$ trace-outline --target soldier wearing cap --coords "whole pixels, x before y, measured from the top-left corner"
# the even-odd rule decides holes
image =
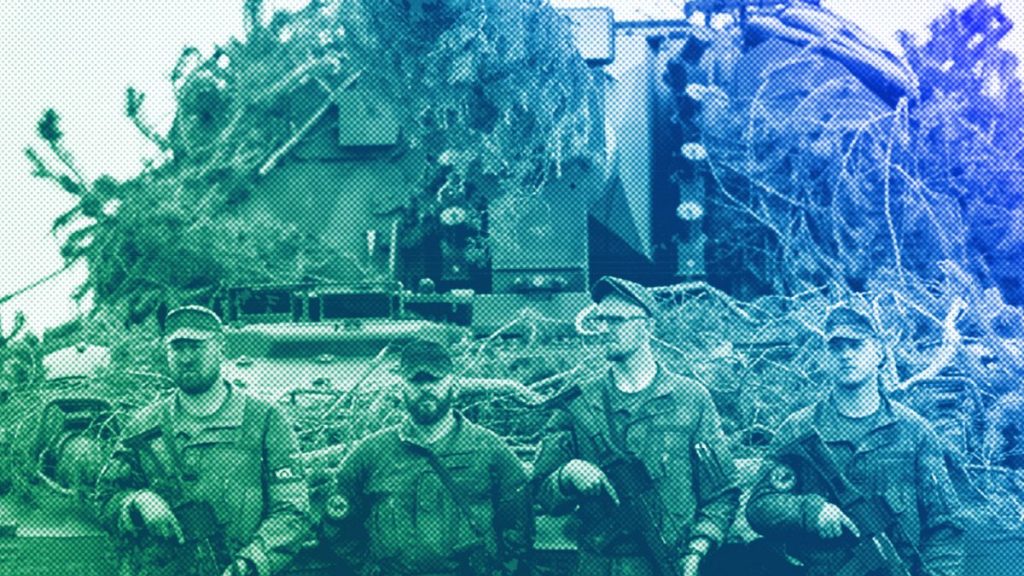
[[[802,565],[795,573],[813,576],[896,574],[902,569],[915,576],[955,576],[960,574],[963,545],[958,500],[951,483],[942,445],[929,424],[915,412],[884,396],[880,386],[880,366],[884,358],[883,343],[870,318],[848,306],[840,306],[828,313],[825,324],[825,357],[833,385],[827,397],[791,415],[780,427],[763,473],[745,509],[751,527],[783,546],[787,555]],[[898,561],[886,562],[886,573],[865,565],[854,549],[873,527],[859,524],[850,516],[856,516],[837,502],[839,498],[821,472],[826,457],[866,502],[876,499],[889,511],[885,519],[870,518],[872,523],[889,526],[883,531],[897,552]],[[817,461],[792,457],[788,447],[801,439],[817,436],[825,448],[817,454]]]
[[[577,573],[598,576],[663,574],[666,569],[681,576],[696,576],[706,554],[721,544],[738,508],[739,491],[736,485],[736,469],[720,425],[719,415],[707,389],[699,383],[670,372],[658,362],[651,347],[656,303],[646,288],[632,282],[605,276],[592,287],[593,320],[604,332],[605,355],[610,365],[600,378],[580,384],[580,393],[553,417],[534,465],[539,510],[552,515],[573,513],[578,529],[577,541],[580,552]],[[619,496],[627,487],[616,485],[605,472],[622,455],[639,460],[653,488],[643,496],[648,503],[655,543],[660,540],[663,553],[652,549],[651,539],[623,520]],[[668,569],[655,558],[672,558]]]
[[[415,339],[401,350],[398,372],[401,378],[401,395],[406,414],[402,422],[365,438],[349,453],[338,469],[333,495],[329,497],[321,535],[339,555],[360,562],[372,573],[384,575],[488,575],[512,571],[529,545],[532,534],[532,512],[526,487],[528,478],[524,466],[496,434],[467,420],[452,407],[457,383],[450,354],[440,343]]]
[[[96,495],[97,510],[106,526],[113,533],[121,551],[121,573],[176,576],[221,574],[270,576],[282,570],[310,534],[309,501],[296,439],[290,424],[276,407],[248,396],[221,377],[224,341],[222,322],[214,312],[196,305],[174,309],[166,316],[164,346],[175,391],[138,412],[126,428],[118,448],[102,472]]]

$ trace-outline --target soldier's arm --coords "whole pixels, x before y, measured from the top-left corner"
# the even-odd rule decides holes
[[[504,562],[522,558],[531,550],[533,538],[533,516],[531,492],[528,483],[529,478],[522,463],[505,443],[495,436],[494,441],[492,467],[496,498],[494,514],[496,532],[501,544]]]
[[[568,514],[576,503],[575,495],[567,493],[560,475],[563,466],[573,459],[577,457],[571,416],[562,410],[558,410],[553,415],[545,427],[545,434],[533,464],[533,481],[535,503],[541,513],[555,515]]]
[[[921,522],[921,554],[924,573],[930,576],[957,576],[961,575],[964,549],[961,507],[950,478],[944,453],[939,440],[932,431],[928,430],[924,441],[918,450],[916,471],[918,490],[917,508],[920,512]]]
[[[125,503],[133,496],[137,490],[144,487],[140,471],[132,464],[134,460],[132,453],[119,442],[112,454],[101,470],[92,499],[92,510],[102,526],[113,535],[120,535],[122,527],[120,521]]]
[[[310,534],[310,505],[298,445],[294,432],[277,408],[270,408],[267,418],[264,450],[266,459],[268,511],[252,541],[239,552],[238,556],[252,561],[261,576],[268,576],[277,572],[289,562]]]
[[[815,494],[800,494],[791,489],[784,489],[774,485],[772,478],[784,478],[793,473],[792,468],[768,457],[763,463],[761,477],[752,491],[746,506],[746,517],[752,529],[764,536],[782,537],[791,536],[806,536],[816,534],[817,519],[827,502],[822,496]]]
[[[129,520],[125,516],[125,505],[141,490],[147,488],[147,482],[138,460],[138,454],[126,445],[124,440],[139,432],[141,425],[136,416],[124,429],[110,456],[104,464],[98,476],[94,491],[89,496],[92,511],[102,527],[114,536],[122,536],[130,527],[124,524]]]
[[[722,428],[717,410],[707,390],[700,386],[700,398],[701,416],[695,445],[692,449],[696,473],[697,507],[694,524],[690,532],[691,539],[703,538],[713,545],[721,544],[736,515],[739,505],[740,491],[738,487],[736,465]]]
[[[801,492],[800,471],[776,458],[778,450],[796,437],[796,432],[788,422],[782,425],[776,435],[774,444],[768,455],[762,463],[759,479],[752,490],[746,505],[746,517],[752,529],[765,536],[778,537],[806,537],[817,534],[817,519],[827,502],[825,498],[817,494]]]

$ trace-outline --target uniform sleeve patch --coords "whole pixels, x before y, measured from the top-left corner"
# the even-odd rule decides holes
[[[330,518],[334,520],[340,520],[346,518],[350,512],[350,506],[348,501],[345,497],[336,494],[329,498],[326,505],[325,514]]]

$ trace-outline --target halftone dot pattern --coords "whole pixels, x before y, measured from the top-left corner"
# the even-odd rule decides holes
[[[294,12],[245,1],[244,34],[208,55],[189,49],[167,67],[178,109],[168,128],[148,117],[144,94],[128,89],[124,109],[152,151],[147,169],[131,180],[83,177],[58,111],[41,113],[29,159],[34,173],[80,199],[55,223],[67,262],[87,262],[91,314],[37,339],[17,320],[0,333],[0,574],[551,574],[652,575],[669,573],[698,574],[1016,575],[1024,523],[1024,403],[1020,391],[1021,290],[1022,90],[1016,57],[999,44],[1013,25],[1001,8],[980,1],[937,17],[925,38],[902,37],[899,55],[818,3],[699,0],[637,7],[627,20],[594,6],[555,9],[539,0],[346,0],[314,2]],[[209,418],[157,417],[151,406],[177,406],[162,337],[167,310],[186,303],[208,306],[225,319],[222,374],[233,392]],[[660,369],[645,393],[591,397],[572,385],[597,381],[648,341],[644,325],[588,321],[589,288],[607,274],[647,286],[658,305],[650,341]],[[405,342],[428,334],[453,351],[456,422],[437,444],[421,442],[407,423],[396,359]],[[825,320],[839,306],[856,310],[873,331],[835,332]]]

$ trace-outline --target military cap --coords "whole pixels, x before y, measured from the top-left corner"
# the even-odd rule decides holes
[[[859,340],[879,337],[869,317],[844,304],[831,310],[826,318],[824,331],[826,340],[830,340],[834,338],[843,338]]]
[[[612,276],[604,276],[597,281],[591,289],[592,300],[596,303],[600,303],[603,299],[612,294],[616,294],[644,309],[648,316],[654,316],[657,304],[647,288],[635,282]]]
[[[165,342],[170,342],[183,339],[188,340],[207,340],[223,333],[223,325],[218,315],[208,308],[195,305],[177,307],[168,313],[165,320],[164,338]]]
[[[426,374],[435,378],[443,378],[452,372],[454,366],[451,356],[446,348],[440,343],[427,340],[418,339],[410,342],[401,350],[398,371],[404,378],[411,379],[421,374]]]

